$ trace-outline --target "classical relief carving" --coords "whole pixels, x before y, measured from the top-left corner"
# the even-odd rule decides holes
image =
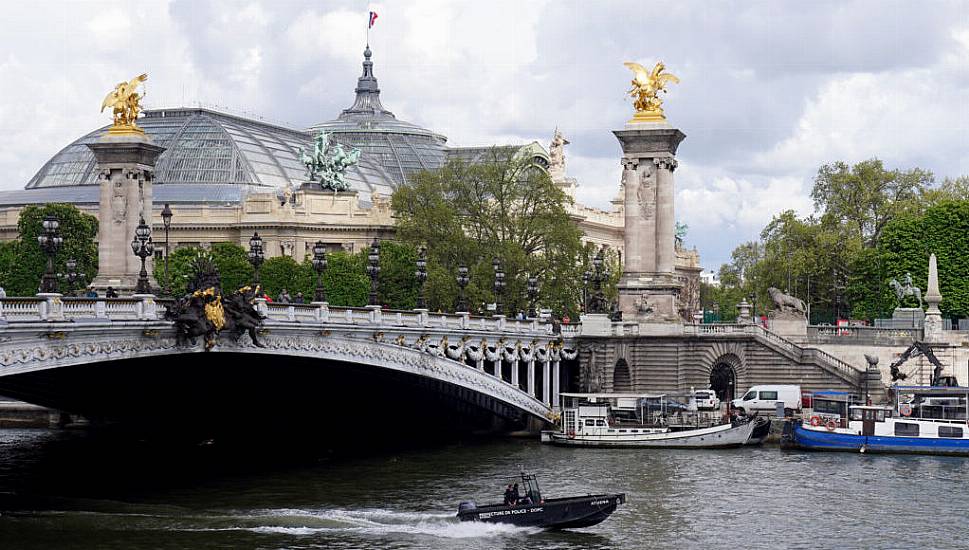
[[[637,190],[637,201],[640,207],[642,217],[647,220],[652,219],[655,215],[656,204],[655,203],[655,190],[653,172],[648,165],[643,165],[640,176],[641,180]]]
[[[127,207],[127,199],[125,187],[123,181],[119,180],[114,182],[112,190],[111,203],[112,219],[115,224],[122,224],[126,221]]]

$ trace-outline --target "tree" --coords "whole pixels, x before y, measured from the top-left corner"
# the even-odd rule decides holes
[[[366,274],[364,261],[360,255],[340,251],[327,254],[327,267],[323,275],[323,281],[328,303],[337,306],[346,306],[361,307],[367,304],[370,285],[368,276]],[[315,292],[316,274],[308,257],[301,266],[304,271],[308,280],[312,281],[312,288],[307,295],[312,297]]]
[[[378,291],[379,303],[393,309],[413,309],[416,305],[417,296],[419,288],[415,277],[417,254],[416,247],[409,244],[390,241],[380,241],[380,267]],[[365,268],[360,272],[364,274],[369,249],[365,249],[359,252],[360,258],[359,265]],[[369,279],[364,275],[366,281],[369,295]]]
[[[59,222],[59,234],[63,239],[63,244],[54,257],[55,272],[63,273],[66,260],[72,258],[78,261],[77,271],[86,276],[75,284],[75,289],[84,287],[97,273],[98,253],[95,241],[99,223],[94,216],[81,212],[72,204],[50,203],[43,205],[29,205],[21,211],[18,226],[19,238],[12,244],[5,245],[0,256],[0,272],[3,278],[1,283],[9,296],[30,296],[36,294],[47,265],[47,257],[41,249],[37,239],[41,232],[43,219],[48,215],[55,215]],[[70,290],[68,282],[60,277],[58,292],[66,293]]]
[[[427,245],[429,258],[429,306],[433,309],[451,310],[456,300],[459,288],[452,282],[460,264],[469,266],[470,280],[466,293],[473,311],[494,300],[492,289],[494,278],[492,259],[498,257],[506,274],[503,298],[506,312],[527,309],[526,287],[528,274],[535,274],[540,280],[540,303],[560,313],[578,314],[581,291],[582,255],[581,232],[569,217],[566,208],[570,200],[530,159],[516,157],[506,150],[492,148],[482,161],[470,165],[454,160],[438,170],[419,172],[394,192],[392,204],[397,220],[398,239],[415,246]]]
[[[919,204],[919,199],[933,180],[933,173],[916,168],[903,172],[899,170],[886,170],[879,159],[869,159],[849,167],[844,161],[824,166],[819,169],[811,195],[817,210],[824,212],[824,216],[832,218],[835,223],[843,224],[868,247],[875,247],[886,224],[897,215]]]
[[[311,301],[313,296],[312,291],[315,279],[306,269],[301,269],[300,265],[292,258],[288,256],[278,256],[267,259],[261,267],[260,272],[260,279],[265,292],[274,299],[285,289],[294,299],[301,291],[307,303]]]
[[[226,292],[231,292],[250,284],[253,279],[253,271],[245,250],[242,246],[232,243],[215,243],[207,250],[197,247],[185,247],[174,250],[169,254],[169,275],[171,279],[171,289],[174,296],[180,296],[186,293],[191,273],[191,264],[194,258],[200,254],[206,255],[212,259],[219,271],[221,288]],[[154,277],[163,290],[166,286],[164,260],[154,261]]]

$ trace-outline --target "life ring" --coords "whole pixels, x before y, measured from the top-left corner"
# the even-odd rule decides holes
[[[820,426],[821,422],[821,418],[818,416],[812,416],[810,419],[810,424],[812,427],[816,427]]]
[[[837,423],[832,419],[833,420],[828,420],[825,425],[826,429],[830,431],[834,431],[837,427]]]
[[[900,405],[899,406],[899,413],[903,416],[909,417],[912,413],[912,408],[910,404],[904,403]]]
[[[576,435],[575,431],[573,430],[571,430],[567,432],[567,437],[570,439],[574,439]]]

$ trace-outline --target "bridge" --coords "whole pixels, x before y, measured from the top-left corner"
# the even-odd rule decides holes
[[[563,384],[575,373],[575,333],[554,334],[551,323],[461,314],[433,314],[424,310],[390,311],[373,308],[333,307],[326,304],[277,304],[258,299],[255,306],[266,317],[258,335],[259,347],[245,334],[237,341],[223,333],[218,345],[206,353],[202,343],[178,346],[173,323],[164,319],[164,303],[151,296],[89,299],[49,297],[0,299],[0,394],[97,419],[183,424],[230,421],[254,416],[284,418],[297,423],[307,415],[318,419],[330,415],[368,422],[398,418],[439,428],[444,419],[450,428],[492,430],[534,430],[549,419]]]

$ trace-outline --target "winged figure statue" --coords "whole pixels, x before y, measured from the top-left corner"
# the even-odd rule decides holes
[[[659,97],[659,92],[666,92],[667,84],[681,82],[675,75],[664,72],[666,68],[663,62],[658,62],[651,71],[636,62],[624,62],[626,67],[633,71],[634,77],[631,83],[633,87],[627,93],[635,98],[634,104],[638,118],[654,118],[665,119],[661,106],[662,101]],[[640,113],[647,114],[647,117],[639,117]]]
[[[137,91],[138,86],[147,80],[148,75],[144,73],[133,78],[129,81],[124,81],[117,84],[113,90],[109,92],[102,103],[101,112],[106,108],[111,108],[114,122],[111,130],[130,131],[140,131],[135,122],[141,110],[140,100],[144,97],[143,93],[139,95]]]

